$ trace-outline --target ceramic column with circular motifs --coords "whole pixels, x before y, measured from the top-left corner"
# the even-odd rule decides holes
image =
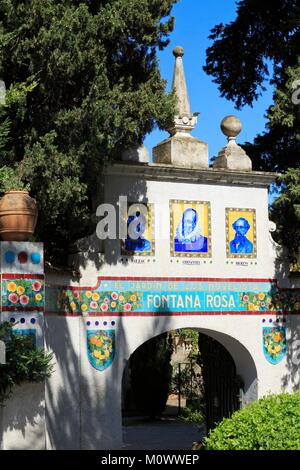
[[[45,295],[43,243],[39,243],[7,241],[1,241],[0,246],[1,299],[1,322],[8,321],[12,323],[14,334],[25,335],[32,337],[32,348],[44,348],[44,317]],[[2,421],[3,445],[7,449],[19,447],[26,449],[29,443],[24,437],[30,435],[37,436],[30,442],[35,442],[36,448],[44,448],[43,438],[45,425],[45,383],[27,384],[15,388],[13,396],[7,401],[2,413]],[[13,406],[17,399],[23,405],[17,409],[19,422],[23,422],[25,427],[24,432],[16,426],[12,429],[9,424],[15,411]]]

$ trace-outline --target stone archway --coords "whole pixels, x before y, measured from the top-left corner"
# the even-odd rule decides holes
[[[244,385],[244,402],[248,403],[258,398],[257,381],[258,374],[255,360],[249,348],[234,336],[234,331],[229,332],[221,331],[221,328],[209,328],[205,325],[202,316],[201,320],[193,318],[189,321],[188,320],[178,319],[173,317],[170,322],[161,322],[156,322],[155,326],[149,327],[145,330],[144,335],[132,338],[133,340],[129,345],[126,360],[130,357],[137,348],[147,341],[163,333],[173,330],[184,328],[194,329],[213,338],[225,347],[233,359],[236,366],[237,374],[242,378]]]
[[[195,330],[218,343],[222,349],[224,349],[234,364],[234,369],[237,376],[241,377],[243,383],[244,393],[241,405],[257,399],[257,372],[255,362],[249,350],[234,337],[224,333],[204,328],[201,328],[189,325],[190,322],[184,322],[182,328],[187,328]],[[143,442],[146,438],[147,429],[140,424],[136,431],[137,441],[134,440],[134,435],[127,431],[125,431],[125,441],[126,445],[132,445],[131,438],[135,443],[137,442],[142,445],[149,445],[149,442]],[[170,329],[164,328],[158,334],[158,329],[155,327],[155,334],[151,333],[150,328],[149,327],[147,338],[143,341],[139,341],[139,343],[131,352],[130,357],[144,344],[159,336],[159,334],[170,332]],[[149,427],[148,435],[151,440],[151,433],[154,438],[154,424],[147,424]],[[173,445],[172,439],[173,439],[171,432],[169,445]],[[177,324],[176,319],[172,323]],[[236,384],[232,384],[233,389]],[[158,447],[156,449],[160,449],[163,447]],[[182,431],[186,433],[186,429]],[[158,427],[156,432],[159,432]],[[155,435],[156,442],[157,444],[157,439]],[[145,447],[148,449],[151,447]],[[195,440],[200,440],[196,438]]]

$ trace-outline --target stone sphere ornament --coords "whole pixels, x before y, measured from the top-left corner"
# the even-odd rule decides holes
[[[176,57],[183,57],[184,53],[184,48],[181,46],[176,46],[173,50],[173,55]]]
[[[242,124],[240,120],[236,116],[230,115],[224,118],[221,123],[221,129],[224,135],[225,135],[229,138],[236,138],[239,133],[240,135],[240,133],[242,129]]]

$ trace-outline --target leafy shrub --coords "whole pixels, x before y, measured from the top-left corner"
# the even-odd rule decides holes
[[[199,399],[197,400],[192,400],[186,407],[181,410],[179,417],[180,420],[191,423],[200,424],[204,421],[204,406],[203,402]]]
[[[209,435],[204,441],[205,450],[300,450],[300,392],[292,394],[270,395],[250,404],[241,410],[234,413],[231,418],[225,419],[214,429],[210,431]]]
[[[25,382],[42,382],[51,375],[53,368],[52,359],[54,354],[45,352],[43,349],[34,349],[31,336],[24,336],[13,334],[12,323],[5,322],[0,325],[0,339],[6,344],[6,364],[0,364],[0,405],[3,405],[4,401],[11,395],[14,385],[19,385]]]
[[[178,394],[180,386],[181,395],[185,397],[194,398],[201,397],[203,394],[203,385],[201,379],[201,375],[195,369],[195,363],[192,364],[192,368],[189,364],[183,364],[186,366],[181,368],[180,374],[179,375],[178,365],[176,362],[173,366],[173,372],[171,385],[171,389],[173,393]]]
[[[2,166],[1,168],[0,166],[0,193],[9,192],[7,191],[16,190],[24,190],[29,191],[31,185],[23,183],[17,169],[14,169],[6,166]]]

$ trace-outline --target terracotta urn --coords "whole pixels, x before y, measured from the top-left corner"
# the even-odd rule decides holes
[[[34,232],[37,220],[37,208],[35,199],[31,198],[27,191],[13,190],[12,191],[6,192],[0,201],[0,234],[3,240],[8,241],[27,241]]]

